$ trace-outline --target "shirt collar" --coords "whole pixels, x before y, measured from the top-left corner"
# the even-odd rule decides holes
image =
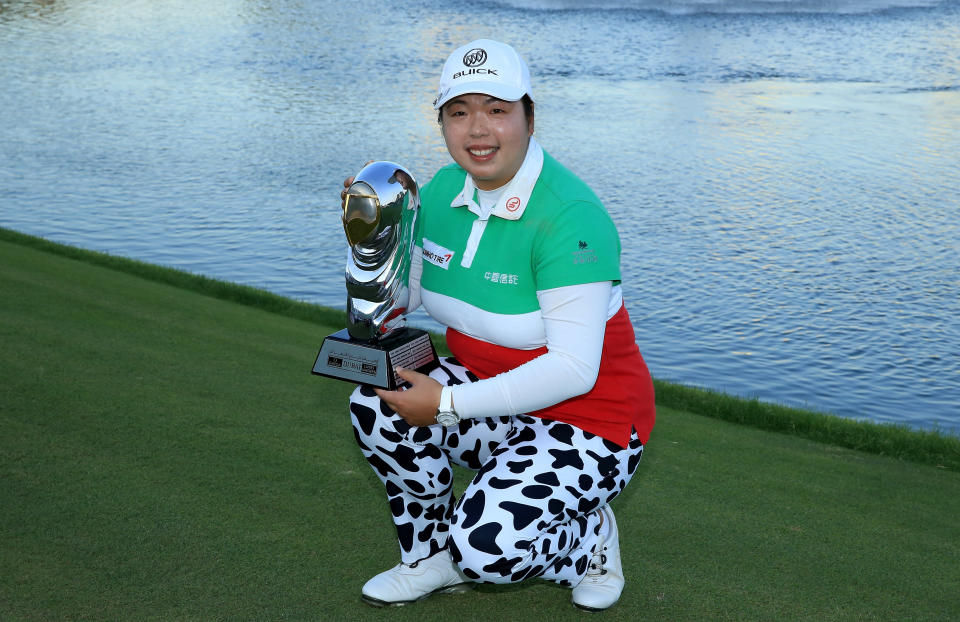
[[[535,139],[531,136],[529,140],[527,152],[524,160],[518,171],[505,188],[491,214],[507,220],[518,220],[525,210],[534,187],[542,169],[544,159],[543,150]],[[474,199],[476,187],[472,177],[468,172],[466,176],[463,189],[451,202],[451,207],[466,207],[475,214],[480,215],[480,208]]]

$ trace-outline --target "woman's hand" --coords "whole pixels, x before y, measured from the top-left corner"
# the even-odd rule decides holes
[[[341,192],[341,202],[345,201],[346,197],[346,191],[353,183],[355,179],[355,176],[350,176],[345,178],[343,182],[344,189]]]
[[[374,389],[378,396],[391,408],[395,411],[410,425],[421,427],[435,424],[440,401],[442,385],[431,377],[415,371],[397,367],[397,374],[404,380],[413,385],[405,390],[389,391]]]
[[[355,180],[355,176],[350,176],[345,178],[343,182],[344,190],[341,191],[341,202],[345,201],[346,197],[346,190],[353,184]],[[364,168],[365,167],[375,161],[373,160],[369,160],[364,164]]]

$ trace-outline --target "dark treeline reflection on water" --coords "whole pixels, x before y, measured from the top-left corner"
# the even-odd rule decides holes
[[[598,191],[622,231],[624,287],[642,351],[656,377],[853,417],[954,430],[960,423],[960,282],[960,206],[960,2],[925,0],[659,0],[568,2],[564,0],[360,2],[83,0],[0,2],[0,225],[61,241],[262,287],[295,298],[344,307],[342,268],[346,249],[337,213],[339,182],[370,158],[401,161],[424,183],[447,159],[431,105],[438,68],[452,47],[478,36],[504,39],[518,47],[534,69],[539,142]],[[434,326],[418,313],[413,322]]]

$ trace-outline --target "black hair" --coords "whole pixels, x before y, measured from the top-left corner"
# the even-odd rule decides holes
[[[524,109],[524,113],[529,123],[534,117],[534,103],[530,96],[525,93],[521,100]],[[442,125],[442,121],[443,105],[438,112],[438,116],[437,120],[438,124]],[[445,102],[444,106],[446,106]]]

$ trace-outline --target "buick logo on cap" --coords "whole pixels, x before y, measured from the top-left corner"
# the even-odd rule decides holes
[[[484,64],[487,59],[487,54],[485,50],[481,48],[475,48],[468,51],[463,57],[463,64],[467,67],[476,67]]]

